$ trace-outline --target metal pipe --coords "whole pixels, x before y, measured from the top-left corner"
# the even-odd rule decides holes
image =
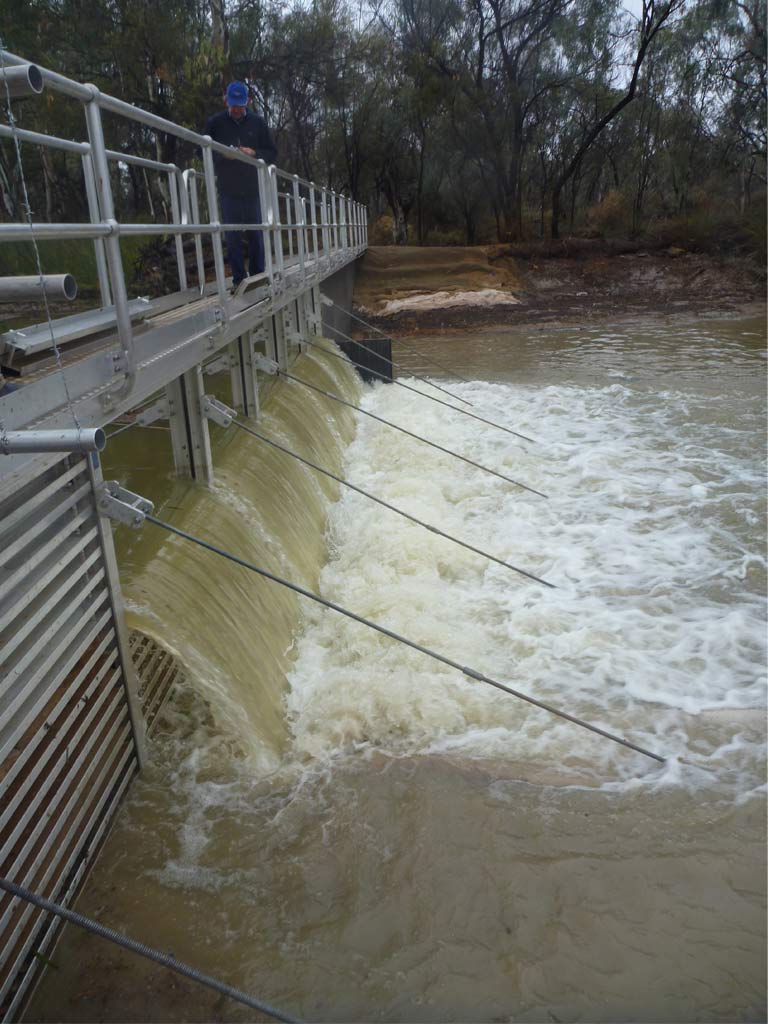
[[[62,452],[83,453],[103,450],[106,443],[106,436],[102,428],[83,428],[79,429],[43,430],[0,431],[0,453],[7,455],[29,453]]]
[[[295,223],[296,237],[296,245],[300,268],[300,276],[302,283],[305,281],[306,274],[305,269],[305,239],[304,234],[306,219],[300,194],[299,181],[298,175],[294,175],[293,182],[293,214]]]
[[[0,223],[0,241],[26,241],[66,237],[77,238],[103,238],[113,233],[115,227],[109,224],[75,223],[52,224],[44,223],[16,223],[12,224]]]
[[[81,154],[86,154],[90,152],[90,146],[86,143],[80,143],[21,128],[4,125],[0,125],[0,138],[17,138],[21,141],[36,144],[45,145],[51,148]],[[5,71],[0,70],[0,101],[2,98],[2,81]]]
[[[182,196],[180,194],[179,183],[172,169],[168,174],[168,186],[171,203],[171,212],[174,222],[178,223],[182,220],[187,223],[189,219],[185,201],[185,211],[183,217],[181,211]],[[187,286],[186,264],[183,245],[183,237],[178,233],[175,237],[175,244],[179,285],[180,291],[185,291]],[[186,200],[186,190],[184,190],[184,200]]]
[[[73,81],[60,74],[38,66],[45,83],[61,93],[80,100],[88,100],[90,95],[88,87]],[[27,66],[28,61],[6,50],[0,50],[0,66]]]
[[[273,266],[274,262],[273,249],[273,233],[272,229],[273,215],[270,197],[270,179],[267,166],[263,162],[257,169],[257,174],[260,202],[261,220],[268,226],[266,232],[262,233],[265,261],[265,270],[271,285],[273,281]]]
[[[17,300],[24,301],[32,301],[46,297],[50,299],[64,299],[71,301],[77,296],[77,284],[74,277],[70,274],[58,275],[35,275],[0,278],[0,303]]]
[[[105,247],[103,240],[99,238],[94,238],[93,242],[102,308],[112,304]],[[84,179],[89,212],[92,222],[96,223],[101,220],[95,176],[89,147],[89,152],[82,156]]]
[[[122,371],[126,377],[118,392],[119,396],[123,398],[131,392],[135,383],[135,371],[133,345],[133,330],[129,310],[119,237],[116,232],[108,235],[105,243],[110,282],[122,354]],[[118,227],[115,214],[100,108],[100,93],[97,87],[90,85],[90,101],[85,104],[85,113],[100,211],[107,224],[115,229]]]
[[[35,64],[27,64],[4,68],[0,76],[3,84],[2,93],[2,98],[18,99],[38,95],[43,91],[44,85],[42,73]]]
[[[214,144],[210,136],[204,136],[202,153],[206,190],[206,199],[210,224],[219,227],[219,215],[216,184],[216,177],[212,154],[212,148]],[[219,301],[222,305],[227,301],[226,286],[226,276],[221,236],[218,232],[211,234],[212,241],[217,291]]]
[[[197,193],[197,173],[186,169],[183,173],[182,181],[188,195],[187,199],[191,217],[196,223],[199,219],[199,207]],[[205,289],[205,278],[204,259],[201,236],[195,233],[194,240],[199,291],[202,296]]]

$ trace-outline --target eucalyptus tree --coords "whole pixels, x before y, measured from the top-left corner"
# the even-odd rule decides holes
[[[584,132],[580,142],[553,184],[551,214],[551,233],[553,238],[559,238],[562,190],[580,169],[585,156],[605,129],[635,97],[642,66],[657,36],[664,26],[672,23],[676,14],[683,10],[686,0],[642,0],[642,11],[636,26],[630,35],[634,50],[629,80],[625,87],[608,101],[607,105],[598,107],[592,120]]]

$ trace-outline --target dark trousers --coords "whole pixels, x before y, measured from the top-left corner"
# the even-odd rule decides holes
[[[261,223],[260,201],[258,196],[229,196],[221,195],[220,199],[222,223]],[[233,284],[237,284],[246,277],[242,245],[242,231],[227,231],[226,238],[228,260],[232,272]],[[249,270],[249,276],[264,272],[265,267],[264,243],[261,231],[247,231]]]

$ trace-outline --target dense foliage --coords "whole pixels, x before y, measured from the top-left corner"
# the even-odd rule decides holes
[[[615,0],[380,0],[376,7],[350,0],[323,0],[290,6],[271,0],[0,0],[0,31],[5,48],[198,130],[221,101],[222,85],[232,76],[248,81],[277,138],[280,166],[368,202],[378,241],[473,242],[578,234],[640,234],[660,224],[682,223],[692,232],[761,221],[766,177],[766,75],[765,0],[637,0],[643,8],[631,15]],[[84,209],[82,173],[76,157],[27,147],[26,164],[36,217],[76,220]],[[41,99],[14,105],[21,126],[82,137],[78,105],[46,92]],[[108,118],[106,126],[110,146],[168,160],[191,158],[174,141]],[[121,216],[158,215],[165,200],[160,188],[136,167],[128,169],[120,183]],[[2,139],[0,154],[2,215],[16,219],[23,199],[11,142]]]

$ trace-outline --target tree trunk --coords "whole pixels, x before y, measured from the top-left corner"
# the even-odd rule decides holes
[[[552,213],[551,236],[555,240],[559,238],[560,196],[563,188],[578,170],[585,155],[604,129],[635,97],[640,70],[655,36],[672,14],[683,6],[684,0],[667,0],[658,13],[653,0],[643,0],[639,41],[631,78],[624,96],[613,105],[605,115],[596,122],[584,137],[574,156],[556,181],[552,193]]]

